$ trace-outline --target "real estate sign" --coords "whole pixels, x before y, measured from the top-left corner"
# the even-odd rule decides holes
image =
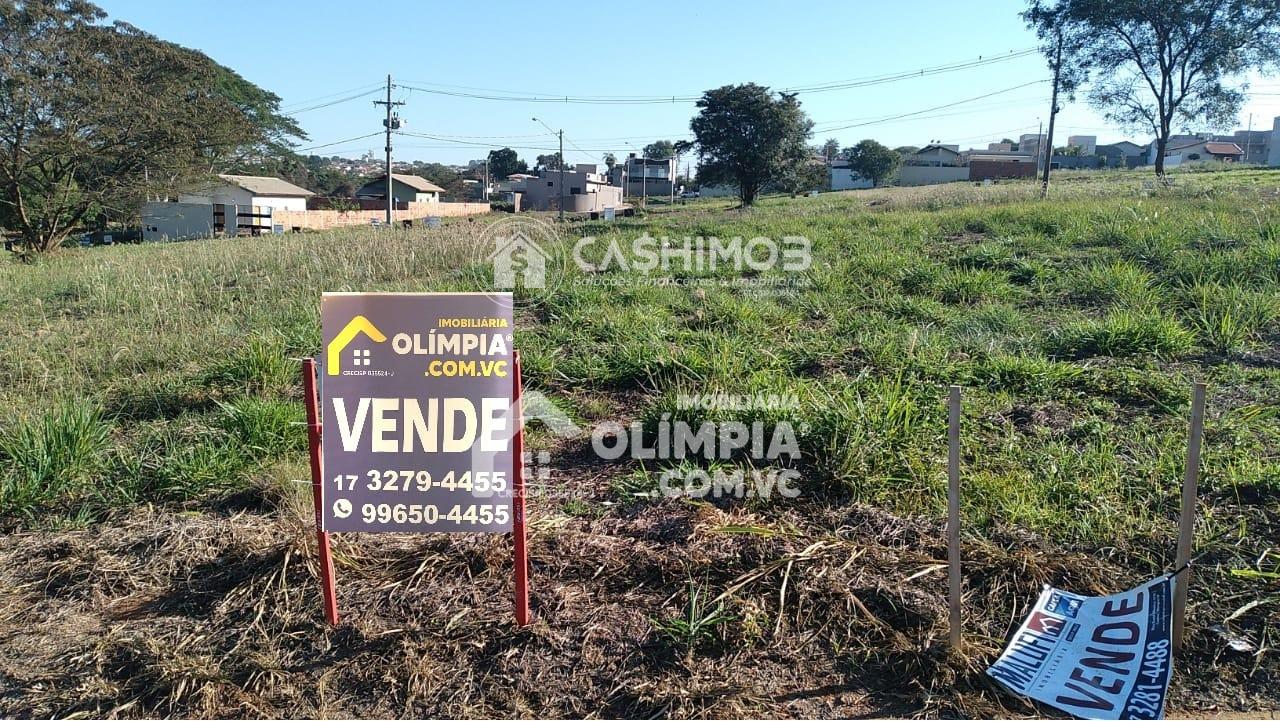
[[[323,452],[322,530],[332,532],[369,531],[432,532],[503,532],[512,530],[513,437],[519,420],[513,417],[512,308],[510,293],[325,293],[322,302],[322,332],[325,351],[321,373]]]
[[[1172,669],[1171,626],[1171,576],[1165,575],[1127,592],[1101,597],[1083,597],[1046,586],[1030,613],[998,660],[987,670],[988,674],[1016,693],[1027,696],[1082,718],[1101,719],[1161,719]]]

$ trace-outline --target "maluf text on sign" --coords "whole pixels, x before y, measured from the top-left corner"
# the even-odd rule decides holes
[[[512,530],[513,440],[519,421],[512,412],[513,365],[511,296],[507,294],[325,293],[321,304],[324,353],[321,388],[324,435],[323,530],[330,532],[373,531],[428,532],[504,532]]]

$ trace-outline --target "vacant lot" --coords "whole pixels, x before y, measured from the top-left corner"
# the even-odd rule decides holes
[[[1189,651],[1176,670],[1173,701],[1178,709],[1260,709],[1280,706],[1280,664],[1273,649],[1280,627],[1280,314],[1280,173],[1182,173],[1172,189],[1144,189],[1141,174],[1064,175],[1047,203],[1027,184],[896,189],[765,200],[749,212],[710,200],[608,224],[570,223],[562,251],[583,234],[627,242],[645,233],[678,247],[689,236],[806,236],[814,263],[804,273],[682,273],[667,286],[617,268],[588,277],[566,266],[556,290],[517,318],[527,383],[583,425],[706,418],[792,423],[799,433],[799,499],[651,500],[661,464],[595,459],[587,442],[532,429],[543,458],[532,545],[537,624],[519,631],[509,623],[509,550],[501,537],[338,538],[340,589],[348,623],[336,632],[322,627],[312,566],[298,357],[318,352],[321,290],[470,290],[481,273],[483,222],[388,233],[368,230],[72,251],[34,264],[0,263],[0,525],[0,575],[12,588],[0,637],[0,714],[160,715],[636,715],[1029,714],[1037,710],[995,690],[979,674],[1044,581],[1091,593],[1117,592],[1171,564],[1191,382],[1210,385],[1197,550],[1207,551],[1191,591]],[[968,659],[947,655],[940,519],[945,507],[945,390],[952,382],[964,386],[964,494]],[[766,411],[680,409],[679,395],[721,393],[794,397],[795,407]],[[1254,650],[1230,650],[1226,638],[1239,637]]]

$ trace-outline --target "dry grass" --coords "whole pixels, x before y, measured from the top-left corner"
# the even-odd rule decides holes
[[[296,356],[317,352],[320,290],[462,290],[465,266],[480,255],[480,222],[403,232],[346,231],[311,235],[73,251],[33,266],[0,263],[0,334],[10,354],[0,369],[0,492],[0,585],[0,716],[551,716],[646,717],[1022,716],[1046,713],[996,690],[981,673],[1045,582],[1086,593],[1113,593],[1157,573],[1171,561],[1189,380],[1211,383],[1198,548],[1209,550],[1191,589],[1190,650],[1177,664],[1171,707],[1190,712],[1280,707],[1280,663],[1274,650],[1280,617],[1273,553],[1279,536],[1280,360],[1280,213],[1275,209],[1275,174],[1240,172],[1181,176],[1175,188],[1148,194],[1135,173],[1060,179],[1054,203],[1030,202],[1031,184],[882,190],[763,201],[759,210],[727,212],[727,201],[708,201],[609,224],[572,224],[571,233],[812,237],[817,261],[797,297],[748,299],[726,290],[564,287],[518,323],[528,382],[582,422],[662,418],[679,392],[795,394],[806,492],[798,501],[638,501],[624,492],[653,483],[655,464],[599,462],[579,440],[556,445],[534,428],[530,446],[550,452],[551,475],[531,513],[535,626],[517,630],[510,621],[510,541],[494,536],[337,537],[343,627],[322,625],[304,477]],[[942,533],[942,392],[955,381],[965,383],[966,657],[946,652]],[[1255,643],[1258,653],[1229,651],[1215,626]]]

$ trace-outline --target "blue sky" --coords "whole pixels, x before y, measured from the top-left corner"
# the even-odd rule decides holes
[[[494,101],[429,93],[422,89],[475,93],[477,88],[533,94],[591,96],[688,96],[725,84],[752,81],[778,89],[882,76],[998,56],[1034,48],[1035,39],[1017,16],[1024,4],[1017,0],[987,0],[979,4],[936,1],[791,3],[744,0],[641,5],[511,2],[430,3],[396,0],[374,3],[223,0],[215,5],[147,0],[98,0],[110,14],[166,39],[197,49],[282,97],[285,110],[305,109],[374,89],[392,73],[405,130],[441,139],[396,138],[396,159],[460,163],[485,156],[489,147],[513,146],[527,159],[554,147],[554,139],[532,116],[566,132],[566,154],[571,162],[598,162],[606,150],[621,155],[657,138],[685,138],[694,108],[690,102],[633,105]],[[814,141],[834,136],[847,146],[869,136],[891,146],[940,141],[968,147],[1036,131],[1047,115],[1049,88],[1044,60],[1035,53],[979,67],[865,87],[801,95],[802,105],[816,124]],[[302,149],[381,131],[381,112],[371,95],[296,114],[309,136]],[[1111,127],[1080,99],[1060,112],[1056,141],[1070,134],[1095,134],[1101,142],[1150,138]],[[1252,111],[1254,129],[1269,128],[1280,111],[1280,78],[1254,79],[1256,95],[1239,118],[1242,129]],[[314,154],[356,156],[366,151],[383,152],[380,136],[313,149]],[[892,121],[875,121],[986,95],[991,97]]]

